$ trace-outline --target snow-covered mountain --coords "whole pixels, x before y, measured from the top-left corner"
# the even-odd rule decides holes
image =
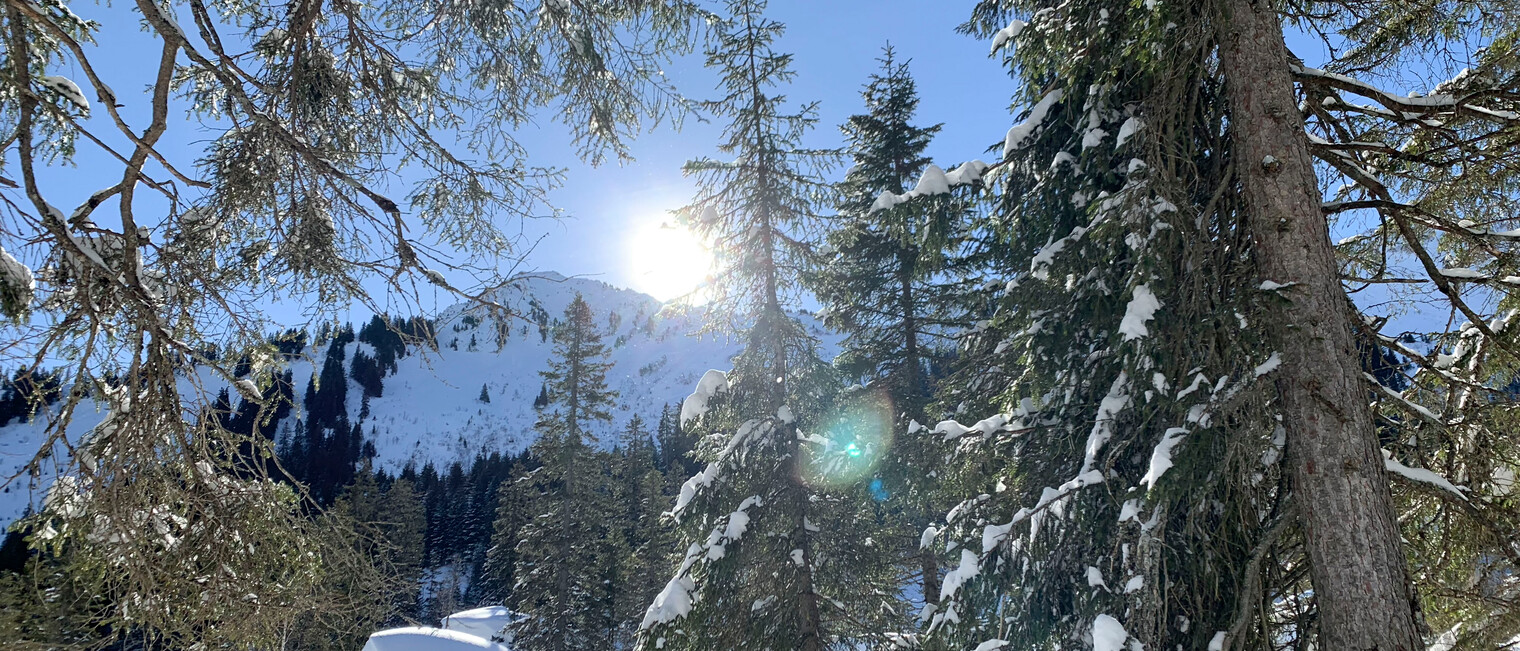
[[[604,445],[615,441],[615,434],[633,414],[641,415],[652,429],[664,404],[679,404],[707,369],[727,369],[740,346],[739,340],[714,335],[696,336],[703,317],[697,309],[683,315],[649,296],[599,281],[550,273],[521,278],[491,297],[516,315],[500,325],[482,305],[454,305],[436,317],[437,351],[414,352],[398,360],[395,373],[384,377],[382,396],[371,399],[363,419],[363,390],[350,378],[345,405],[350,423],[362,423],[363,436],[375,446],[374,467],[395,473],[409,464],[445,466],[456,460],[467,463],[479,454],[519,452],[533,441],[537,413],[532,404],[542,388],[541,376],[552,352],[552,339],[537,324],[560,318],[577,292],[583,296],[597,318],[612,365],[607,384],[619,394],[613,422],[602,427]],[[48,414],[41,414],[33,422],[0,427],[0,478],[14,475],[36,454]],[[39,504],[49,477],[29,481],[23,475],[0,493],[0,528]],[[278,437],[289,437],[302,414],[303,389],[323,360],[324,347],[314,346],[289,364],[294,380],[296,410],[278,425]],[[83,407],[69,430],[82,434],[100,421],[102,413]],[[837,350],[837,336],[828,335],[812,316],[803,315],[804,323],[823,340],[826,355]],[[369,344],[357,341],[347,344],[345,360],[362,350],[374,354]],[[221,388],[218,382],[204,377],[199,382],[213,394]],[[484,386],[489,402],[479,400]]]

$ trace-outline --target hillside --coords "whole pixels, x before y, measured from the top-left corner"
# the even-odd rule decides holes
[[[395,474],[408,465],[420,468],[430,463],[440,468],[494,452],[517,454],[533,441],[537,413],[532,404],[543,386],[538,373],[545,368],[553,346],[546,332],[578,292],[584,296],[598,318],[612,365],[607,384],[620,395],[613,422],[604,427],[603,445],[612,445],[614,432],[636,413],[653,424],[666,403],[679,404],[707,368],[727,369],[739,342],[693,335],[701,323],[701,312],[675,315],[652,297],[597,281],[549,273],[519,279],[492,297],[517,314],[502,328],[482,306],[454,305],[436,316],[437,351],[409,351],[382,380],[382,392],[364,408],[364,392],[349,374],[343,402],[348,422],[360,425],[365,443],[374,444],[374,468]],[[19,472],[37,451],[49,412],[28,423],[13,423],[0,429],[0,475],[7,478]],[[326,343],[312,345],[286,365],[293,379],[295,409],[275,426],[276,441],[288,443],[306,413],[304,389],[322,363]],[[0,528],[39,503],[52,477],[18,478],[0,493]],[[84,433],[104,415],[86,407],[75,414],[70,433]],[[358,340],[345,344],[343,359],[350,362],[358,353],[375,354],[372,345]],[[203,377],[199,381],[213,397],[226,383]],[[817,336],[825,336],[815,319],[803,317]],[[836,337],[824,337],[826,354],[836,350]],[[483,386],[490,402],[480,401]]]

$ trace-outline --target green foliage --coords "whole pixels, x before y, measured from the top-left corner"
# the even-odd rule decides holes
[[[553,397],[538,425],[539,437],[532,449],[543,465],[520,480],[523,518],[515,550],[511,601],[524,618],[512,624],[514,645],[529,651],[611,647],[615,634],[613,583],[616,565],[625,550],[614,514],[615,501],[598,456],[587,444],[597,440],[590,425],[611,420],[608,410],[616,394],[606,388],[607,356],[589,307],[578,294],[566,309],[564,322],[554,330],[555,346],[549,369],[541,373]],[[506,532],[516,523],[502,519],[520,517],[503,511],[496,530]]]
[[[969,228],[977,238],[973,259],[993,278],[981,298],[997,308],[964,335],[955,373],[939,395],[943,412],[967,423],[946,423],[932,432],[954,442],[953,471],[945,486],[963,499],[934,533],[950,567],[927,631],[934,642],[958,649],[1000,638],[1013,647],[1048,648],[1090,635],[1099,616],[1111,617],[1146,648],[1206,648],[1217,630],[1230,630],[1240,600],[1260,600],[1244,586],[1255,566],[1250,557],[1285,509],[1268,402],[1272,391],[1257,371],[1277,344],[1265,328],[1274,295],[1257,290],[1242,207],[1229,177],[1225,105],[1213,64],[1209,9],[1193,3],[980,3],[967,30],[993,40],[1021,87],[1016,101],[1031,107],[1009,133],[996,171],[988,175],[987,214]],[[1011,20],[1015,9],[1029,22]]]
[[[685,553],[679,568],[650,608],[640,628],[640,649],[796,649],[814,651],[881,642],[902,612],[896,594],[878,587],[891,584],[889,562],[874,547],[872,519],[856,519],[867,499],[858,471],[848,476],[834,472],[850,466],[848,432],[826,430],[838,379],[817,356],[815,341],[785,309],[800,286],[800,270],[813,256],[800,237],[812,230],[829,189],[817,175],[838,154],[801,147],[801,136],[815,121],[812,104],[789,114],[777,87],[791,79],[790,56],[771,49],[783,26],[764,17],[764,2],[734,0],[727,5],[731,16],[706,60],[721,75],[723,96],[703,105],[727,120],[718,149],[733,161],[702,159],[688,163],[685,170],[698,178],[699,195],[685,211],[695,231],[714,243],[723,266],[715,292],[716,326],[741,331],[746,344],[719,385],[704,377],[701,400],[706,404],[695,453],[708,467],[683,485],[673,511]]]

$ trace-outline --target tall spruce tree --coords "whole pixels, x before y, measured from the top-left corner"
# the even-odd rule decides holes
[[[553,398],[537,426],[539,437],[532,448],[543,464],[532,474],[524,506],[532,518],[523,525],[517,547],[513,600],[524,617],[513,624],[514,645],[529,651],[565,651],[590,648],[613,648],[612,601],[607,576],[614,559],[612,510],[601,471],[602,464],[589,444],[597,440],[592,425],[612,419],[608,410],[617,394],[606,387],[606,372],[610,366],[589,305],[578,293],[565,310],[564,319],[554,330],[554,347],[548,370],[540,372]]]
[[[1516,521],[1505,478],[1514,461],[1486,428],[1503,421],[1471,397],[1511,378],[1509,315],[1478,313],[1455,284],[1493,282],[1509,272],[1490,213],[1511,195],[1505,142],[1517,126],[1514,94],[1501,89],[1514,70],[1509,26],[1474,3],[1453,3],[1439,15],[1396,3],[1322,3],[1317,13],[1281,14],[1268,4],[1223,0],[1209,3],[982,3],[967,30],[992,37],[994,54],[1016,45],[1010,60],[1027,87],[1028,119],[1008,131],[986,228],[989,264],[1007,279],[1002,311],[968,334],[960,377],[942,398],[953,410],[994,417],[971,426],[939,425],[969,453],[959,480],[971,499],[949,514],[948,533],[961,556],[931,631],[945,640],[1037,644],[1076,638],[1103,649],[1133,641],[1155,648],[1422,648],[1409,582],[1431,584],[1450,643],[1484,644],[1520,623],[1476,602],[1476,592],[1453,584],[1454,569],[1477,574],[1489,597],[1517,594],[1498,577],[1516,562],[1512,537],[1499,523]],[[1354,285],[1427,285],[1470,321],[1434,339],[1450,353],[1425,354],[1378,330],[1387,320],[1356,313],[1336,279]],[[1426,93],[1389,92],[1341,73],[1391,74],[1408,50],[1447,53],[1455,41],[1478,53],[1476,65]],[[1284,17],[1340,32],[1352,47],[1325,72],[1304,66],[1283,47]],[[1339,244],[1340,268],[1322,214],[1379,225]],[[1391,380],[1384,345],[1418,365],[1415,387]],[[1468,500],[1446,479],[1406,460],[1472,479],[1483,500]],[[1344,185],[1325,203],[1312,161]],[[1402,498],[1390,499],[1388,468],[1400,479]],[[1375,397],[1381,404],[1380,423],[1361,407]],[[1453,174],[1457,158],[1476,163]]]
[[[1046,648],[1076,641],[1088,648],[1205,649],[1233,625],[1237,612],[1261,601],[1249,586],[1263,546],[1292,518],[1268,382],[1280,359],[1263,337],[1276,294],[1258,287],[1245,215],[1231,179],[1226,113],[1203,7],[1185,3],[1080,2],[1059,4],[983,2],[970,28],[989,37],[1023,87],[1017,100],[1029,108],[1006,135],[998,168],[989,174],[989,215],[975,225],[980,259],[993,279],[984,298],[999,308],[964,334],[956,375],[939,398],[951,420],[933,430],[955,444],[959,469],[950,482],[965,499],[925,534],[951,561],[927,632],[951,647]],[[1014,8],[1029,12],[1027,22],[1012,17]],[[1252,629],[1255,642],[1277,639]]]
[[[674,540],[671,529],[661,517],[670,497],[665,476],[655,467],[655,447],[642,419],[634,414],[621,433],[620,453],[612,480],[617,497],[617,517],[623,524],[622,537],[628,553],[619,561],[614,601],[618,646],[628,649],[635,640],[644,611],[663,586],[673,567]]]
[[[845,335],[836,365],[849,377],[867,382],[869,390],[850,400],[875,403],[893,423],[894,441],[881,474],[894,516],[910,526],[896,534],[903,553],[916,559],[923,595],[936,595],[940,589],[937,556],[930,550],[920,550],[920,532],[945,512],[937,498],[937,460],[942,456],[935,438],[913,423],[929,422],[928,408],[933,392],[929,371],[932,361],[943,361],[954,352],[949,337],[964,311],[960,300],[967,290],[954,265],[965,237],[967,197],[929,190],[945,173],[923,154],[940,125],[918,127],[911,124],[919,102],[915,84],[906,63],[897,61],[889,46],[881,59],[881,71],[872,76],[863,93],[868,113],[853,116],[842,126],[853,165],[839,186],[838,215],[831,219],[824,265],[808,277],[818,299],[825,305],[825,325]],[[968,172],[978,176],[985,166],[977,160],[957,169],[957,179]],[[908,186],[919,179],[912,195]]]
[[[812,227],[828,188],[816,174],[836,159],[835,152],[804,148],[800,138],[815,123],[813,104],[789,113],[776,87],[791,79],[790,56],[771,49],[783,26],[764,17],[764,1],[732,0],[722,34],[707,54],[708,66],[719,70],[723,97],[705,104],[709,111],[728,120],[719,149],[732,160],[701,159],[687,163],[686,172],[698,178],[699,196],[685,212],[697,232],[714,243],[722,263],[712,313],[728,320],[723,326],[743,332],[745,344],[731,372],[709,371],[682,407],[682,425],[697,420],[708,433],[697,449],[707,468],[685,483],[671,512],[679,523],[686,552],[677,572],[648,610],[641,625],[640,645],[647,649],[848,649],[880,639],[898,609],[895,596],[877,591],[891,570],[852,517],[866,497],[857,480],[861,461],[846,453],[846,432],[828,432],[824,415],[837,381],[817,355],[815,341],[784,308],[794,297],[808,252],[798,238]]]

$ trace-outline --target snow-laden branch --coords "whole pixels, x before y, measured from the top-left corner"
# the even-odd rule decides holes
[[[1461,98],[1449,93],[1439,93],[1417,96],[1399,96],[1348,76],[1295,64],[1290,66],[1291,73],[1301,82],[1316,83],[1371,99],[1386,108],[1390,113],[1384,117],[1405,120],[1415,120],[1422,117],[1440,113],[1464,113],[1495,122],[1511,122],[1520,120],[1520,114],[1512,111],[1489,108],[1469,103],[1473,99],[1487,95],[1475,93]]]
[[[918,197],[943,195],[950,193],[953,187],[976,184],[981,182],[983,174],[989,167],[984,161],[972,160],[958,166],[948,173],[932,163],[927,166],[913,190],[900,194],[882,190],[871,206],[869,212],[875,212],[889,209]]]
[[[1406,466],[1396,459],[1389,450],[1383,448],[1382,452],[1385,459],[1385,467],[1388,471],[1399,475],[1411,481],[1428,484],[1450,492],[1465,501],[1468,497],[1462,492],[1468,489],[1453,484],[1445,478],[1427,469]]]

